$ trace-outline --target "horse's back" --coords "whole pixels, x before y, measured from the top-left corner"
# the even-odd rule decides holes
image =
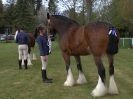
[[[109,29],[109,25],[105,23],[101,22],[96,22],[94,23],[90,23],[86,25],[84,30],[85,34],[85,37],[90,48],[92,54],[97,55],[103,55],[101,54],[106,53],[107,48],[109,40],[108,35]]]
[[[62,48],[63,52],[65,52],[70,55],[85,55],[92,54],[96,56],[100,56],[107,52],[108,47],[109,43],[109,29],[110,25],[107,23],[100,22],[96,22],[94,23],[90,23],[84,26],[74,26],[70,28],[67,32],[68,33],[65,33],[61,39],[61,50]]]

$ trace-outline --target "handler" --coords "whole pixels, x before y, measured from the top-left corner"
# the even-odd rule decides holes
[[[48,37],[46,31],[46,27],[44,27],[40,26],[39,28],[38,26],[38,30],[39,36],[37,37],[37,41],[39,48],[40,52],[40,56],[42,64],[42,71],[41,69],[42,73],[42,79],[44,83],[52,83],[52,79],[49,79],[47,76],[46,70],[48,58],[49,52],[49,48],[48,44],[49,46],[48,41]]]
[[[22,69],[22,65],[21,67],[22,62],[22,58],[24,58],[24,61],[25,69],[28,69],[27,66],[28,50],[28,42],[29,44],[28,34],[24,32],[23,28],[21,28],[16,37],[16,43],[18,43],[18,47],[19,59],[19,69]]]

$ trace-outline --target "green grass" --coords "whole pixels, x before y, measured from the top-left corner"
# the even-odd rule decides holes
[[[27,70],[18,70],[17,57],[18,59],[17,49],[17,45],[13,43],[0,43],[0,99],[93,99],[93,98],[90,94],[94,87],[96,86],[97,82],[97,70],[93,60],[92,56],[88,56],[82,57],[83,68],[87,79],[88,83],[84,85],[76,85],[72,87],[67,87],[63,86],[63,84],[66,79],[66,74],[64,62],[59,48],[57,43],[55,41],[53,44],[53,48],[52,55],[49,55],[48,70],[48,76],[53,78],[54,83],[50,84],[46,84],[42,83],[41,74],[41,62],[40,62],[38,50],[36,49],[38,60],[33,62],[34,65],[32,66]],[[133,53],[133,49],[120,49],[118,55],[116,55],[115,60],[116,82],[118,86],[120,93],[119,95],[112,96],[108,95],[95,99],[133,99]],[[75,80],[77,79],[78,75],[78,73],[74,59],[72,57],[72,68]],[[108,81],[108,63],[106,58],[103,58],[106,69],[107,75],[107,83]]]

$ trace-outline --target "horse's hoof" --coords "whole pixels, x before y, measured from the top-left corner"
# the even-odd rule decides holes
[[[74,82],[70,82],[66,81],[64,84],[64,86],[70,86],[70,87],[74,85]]]
[[[109,88],[108,93],[111,95],[115,95],[119,94],[119,93],[118,89],[115,89]]]
[[[77,84],[86,84],[88,82],[85,80],[81,80],[83,81],[77,80]]]
[[[109,91],[108,93],[111,95],[118,95],[120,93],[118,92],[113,92]]]
[[[29,66],[34,65],[32,64],[26,64]]]
[[[84,75],[82,74],[83,75],[79,75],[77,82],[77,84],[86,84],[87,82],[87,81]]]
[[[38,59],[36,58],[31,59],[34,60],[34,61]]]
[[[95,97],[105,96],[103,95],[107,94],[107,89],[105,87],[101,89],[96,88],[92,91],[91,95]]]

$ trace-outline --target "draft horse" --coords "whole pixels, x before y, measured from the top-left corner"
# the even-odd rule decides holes
[[[103,96],[107,93],[107,89],[105,85],[105,69],[101,57],[105,54],[107,54],[108,59],[109,63],[109,73],[110,75],[109,88],[108,92],[111,94],[118,94],[118,90],[114,79],[114,55],[118,52],[118,48],[119,36],[118,31],[115,36],[111,34],[109,36],[109,29],[111,26],[110,24],[102,22],[98,22],[90,23],[84,26],[80,26],[77,22],[68,18],[64,16],[58,15],[51,15],[47,14],[48,24],[48,26],[50,33],[58,33],[59,35],[60,41],[59,39],[60,46],[64,60],[66,65],[67,77],[65,83],[64,81],[64,86],[73,86],[75,82],[74,81],[73,75],[71,70],[70,61],[70,57],[73,56],[75,57],[77,65],[77,67],[79,71],[79,75],[77,80],[77,84],[82,84],[87,83],[87,81],[84,75],[81,63],[80,55],[88,55],[92,54],[94,58],[94,60],[98,70],[99,79],[97,84],[95,88],[92,92],[91,95],[94,96]]]
[[[36,60],[36,56],[34,52],[35,42],[35,38],[33,34],[32,33],[28,33],[29,40],[28,49],[28,65],[32,65],[31,59],[34,60]],[[14,39],[16,40],[17,33],[16,31]],[[22,58],[22,65],[24,65],[24,60]],[[32,58],[31,55],[31,51],[32,53]]]

